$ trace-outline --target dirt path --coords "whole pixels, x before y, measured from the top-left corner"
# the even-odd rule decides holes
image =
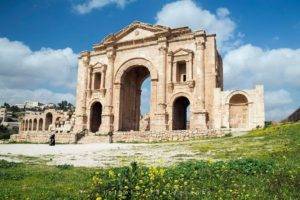
[[[0,144],[0,159],[4,159],[14,161],[36,163],[44,163],[52,165],[57,165],[68,164],[76,166],[80,166],[93,167],[98,166],[102,167],[119,166],[126,165],[133,161],[137,161],[149,165],[170,165],[174,163],[190,159],[197,159],[197,154],[191,150],[186,145],[174,144],[170,143],[154,144],[102,144],[96,143],[98,144],[62,145],[51,146],[44,144]]]

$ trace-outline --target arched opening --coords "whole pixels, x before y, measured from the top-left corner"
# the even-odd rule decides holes
[[[55,125],[56,127],[60,127],[60,117],[57,117],[55,121]]]
[[[34,119],[33,122],[33,131],[36,131],[37,129],[37,119]]]
[[[25,131],[28,131],[28,120],[26,120],[25,123]]]
[[[100,102],[96,102],[92,104],[90,112],[90,131],[94,133],[98,131],[99,131],[100,126],[102,122],[102,104]]]
[[[28,130],[31,131],[32,129],[32,119],[30,119],[29,122],[29,126]]]
[[[229,105],[229,124],[230,128],[247,128],[248,124],[248,101],[245,95],[241,94],[235,94],[230,98]]]
[[[38,130],[41,131],[42,131],[43,123],[43,119],[41,117],[39,120],[38,126]]]
[[[121,78],[120,99],[120,105],[119,126],[119,130],[124,131],[128,131],[132,130],[136,131],[140,129],[141,107],[141,101],[142,85],[145,80],[150,77],[150,73],[147,67],[139,65],[131,67],[124,72]],[[151,91],[150,80],[149,82],[149,93]]]
[[[53,120],[53,115],[51,113],[47,113],[46,115],[45,124],[45,130],[48,131],[49,130],[49,126],[52,124]]]
[[[189,129],[189,125],[190,109],[190,102],[188,99],[188,98],[182,96],[177,98],[176,98],[173,104],[173,130],[185,130]]]

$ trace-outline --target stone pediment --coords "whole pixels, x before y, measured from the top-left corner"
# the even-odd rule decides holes
[[[105,71],[107,67],[107,65],[99,62],[96,63],[91,65],[92,69],[93,67],[93,72],[101,71]]]
[[[175,56],[179,56],[188,55],[194,52],[188,49],[185,49],[181,48],[173,52],[174,57]]]
[[[157,34],[166,32],[170,30],[170,28],[158,25],[152,25],[140,22],[133,22],[133,23],[126,27],[120,31],[114,34],[112,34],[106,37],[102,42],[103,44],[107,43],[116,42],[123,42],[135,40],[152,37],[156,35]]]

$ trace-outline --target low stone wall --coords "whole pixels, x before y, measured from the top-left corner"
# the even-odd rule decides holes
[[[225,135],[222,131],[212,130],[207,130],[203,131],[197,130],[177,130],[175,131],[160,131],[162,132],[154,131],[140,131],[118,132],[114,132],[113,137],[113,142],[155,142],[176,141],[185,141],[190,140],[199,139],[207,137],[221,137]]]
[[[24,133],[11,135],[10,140],[12,142],[22,142],[39,143],[48,143],[49,141],[50,134],[48,133],[42,132],[26,133],[22,132]],[[75,143],[75,136],[74,134],[66,133],[56,133],[55,136],[56,143]]]
[[[118,131],[113,133],[112,139],[114,143],[123,142],[127,143],[138,142],[155,142],[178,141],[185,141],[199,139],[207,137],[219,137],[224,136],[225,132],[218,130],[207,130],[203,131],[197,130],[179,130],[175,131],[130,131],[122,132]],[[50,134],[43,132],[23,132],[19,134],[12,135],[10,141],[20,142],[43,143],[48,143]],[[78,141],[79,144],[96,143],[109,143],[109,135],[97,135],[89,133],[83,137]],[[75,143],[75,134],[65,133],[56,133],[56,143]]]

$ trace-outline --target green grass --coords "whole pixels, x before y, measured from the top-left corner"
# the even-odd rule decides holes
[[[91,178],[96,169],[88,168],[77,168],[65,165],[59,166],[35,165],[26,164],[20,163],[21,164],[10,163],[2,160],[0,163],[0,199],[86,199],[88,194],[88,190],[91,184]]]
[[[183,143],[177,143],[173,145],[187,145],[200,155],[205,155],[210,158],[205,161],[191,161],[180,163],[170,167],[149,167],[134,163],[130,166],[106,169],[92,168],[79,168],[67,165],[57,166],[48,166],[40,162],[40,164],[18,164],[0,160],[0,199],[84,199],[101,197],[105,199],[208,199],[300,199],[300,124],[286,124],[253,131],[242,137],[228,137],[187,142]]]
[[[296,124],[288,124],[268,127],[268,128],[251,131],[250,133],[244,136],[239,137],[227,138],[219,138],[211,140],[204,140],[196,142],[190,142],[188,145],[195,151],[200,154],[205,154],[209,151],[210,158],[214,160],[224,160],[242,158],[246,158],[267,159],[271,158],[282,162],[283,156],[288,157],[296,164],[300,165],[300,124],[298,123]]]

